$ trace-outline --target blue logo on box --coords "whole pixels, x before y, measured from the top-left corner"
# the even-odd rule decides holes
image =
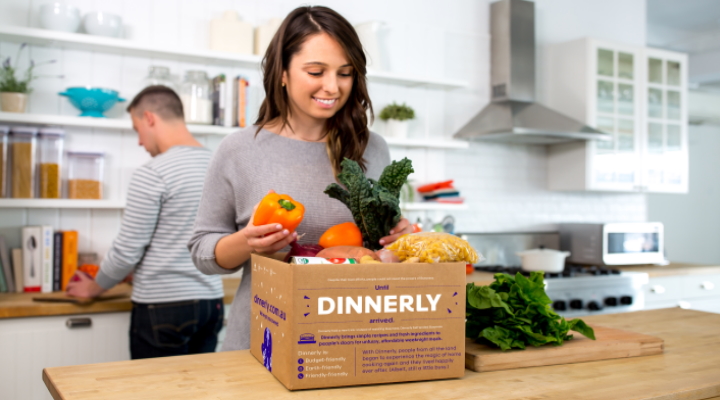
[[[300,339],[297,344],[312,344],[316,343],[314,336],[314,334],[309,333],[305,333],[300,335]]]
[[[261,351],[263,358],[263,363],[266,368],[270,371],[272,371],[272,338],[271,331],[266,327],[264,334],[264,340],[261,346]]]

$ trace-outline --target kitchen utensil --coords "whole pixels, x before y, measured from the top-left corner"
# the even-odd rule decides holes
[[[113,107],[116,102],[123,102],[126,100],[119,97],[117,91],[110,89],[87,87],[72,87],[63,92],[59,93],[59,95],[68,97],[71,103],[82,112],[79,116],[104,118],[103,112]]]
[[[515,253],[521,258],[522,269],[527,271],[561,272],[564,268],[565,259],[571,254],[568,252],[548,249],[542,247]]]
[[[449,215],[443,218],[441,222],[443,232],[454,234],[455,222],[455,218]]]
[[[470,339],[466,340],[465,352],[466,356],[465,363],[466,368],[479,372],[485,372],[539,366],[566,364],[601,360],[663,354],[664,340],[657,337],[623,330],[596,326],[592,326],[596,337],[594,341],[578,334],[573,334],[573,339],[565,342],[560,346],[549,345],[537,347],[528,346],[525,350],[517,350],[503,351],[498,348],[476,343]]]
[[[39,295],[32,298],[33,301],[38,302],[60,302],[71,303],[81,305],[88,305],[97,302],[121,299],[124,299],[129,297],[127,293],[116,293],[114,294],[106,293],[94,298],[85,298],[69,296],[64,292],[56,292],[54,293]]]
[[[59,2],[55,2],[42,5],[40,8],[39,15],[40,24],[42,28],[67,32],[76,32],[80,26],[81,18],[79,8]]]
[[[85,31],[89,34],[110,37],[120,37],[122,29],[122,20],[120,16],[103,12],[93,12],[85,15],[84,22]]]
[[[32,254],[37,247],[37,241],[35,237],[34,236],[30,236],[26,244],[27,249],[31,252],[29,253]],[[35,272],[34,257],[31,257],[30,277],[34,278],[35,276]]]

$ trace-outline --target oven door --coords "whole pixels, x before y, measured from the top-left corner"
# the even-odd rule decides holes
[[[664,260],[664,229],[662,223],[647,222],[649,223],[608,223],[603,226],[603,261],[605,265],[663,264]]]

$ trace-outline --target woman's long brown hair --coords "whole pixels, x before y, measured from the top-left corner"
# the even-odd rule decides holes
[[[327,120],[326,131],[327,138],[326,147],[335,176],[341,170],[340,164],[345,157],[355,161],[366,171],[365,161],[363,155],[369,139],[367,111],[374,117],[372,106],[367,90],[366,75],[366,58],[359,38],[353,27],[346,19],[330,8],[319,6],[306,6],[295,9],[287,16],[274,36],[263,59],[262,66],[264,75],[263,82],[266,96],[261,106],[256,124],[259,132],[262,127],[278,118],[281,123],[281,129],[288,125],[289,103],[286,90],[282,85],[282,73],[288,69],[292,57],[301,50],[302,45],[311,35],[325,33],[337,41],[344,50],[353,68],[353,86],[346,104],[332,117]]]

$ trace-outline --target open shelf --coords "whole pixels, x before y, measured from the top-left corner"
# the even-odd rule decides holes
[[[414,203],[402,203],[400,207],[404,211],[454,211],[467,210],[468,208],[467,204],[452,204],[446,203],[424,202],[416,202]]]
[[[25,124],[49,126],[81,127],[114,130],[132,130],[132,125],[129,119],[83,117],[55,115],[0,112],[0,124],[5,123]],[[385,139],[389,146],[402,147],[460,149],[468,148],[469,143],[464,141],[445,139],[386,138]],[[235,127],[228,127],[209,125],[188,125],[188,129],[191,133],[199,135],[227,135],[243,128]]]
[[[0,123],[11,123],[60,126],[81,127],[117,130],[132,130],[132,124],[129,119],[107,118],[81,117],[57,115],[17,113],[0,112]],[[196,125],[188,124],[188,129],[192,134],[209,135],[226,135],[242,128],[234,127],[228,127],[209,125]]]
[[[125,39],[111,38],[78,33],[71,33],[34,28],[7,26],[0,26],[0,41],[5,41],[63,48],[75,50],[94,51],[138,57],[148,57],[158,59],[175,60],[196,63],[260,69],[262,56],[238,54],[207,50],[189,50],[177,48],[156,47]],[[370,82],[388,83],[412,87],[419,86],[444,89],[452,89],[466,87],[467,82],[450,79],[408,76],[400,73],[370,70],[367,75]]]
[[[121,200],[86,200],[64,199],[0,199],[0,208],[55,208],[98,209],[123,209],[125,206],[125,202]]]
[[[255,68],[260,66],[261,57],[254,55],[245,55],[206,50],[189,50],[176,48],[156,47],[125,39],[112,38],[78,33],[73,33],[33,28],[6,26],[0,26],[0,40],[13,42],[26,43],[34,45],[49,46],[75,50],[94,51],[138,57],[158,58],[205,64],[224,65]]]
[[[458,149],[464,149],[469,147],[469,143],[465,141],[446,139],[425,139],[403,138],[383,137],[389,146],[402,147],[429,148]]]

